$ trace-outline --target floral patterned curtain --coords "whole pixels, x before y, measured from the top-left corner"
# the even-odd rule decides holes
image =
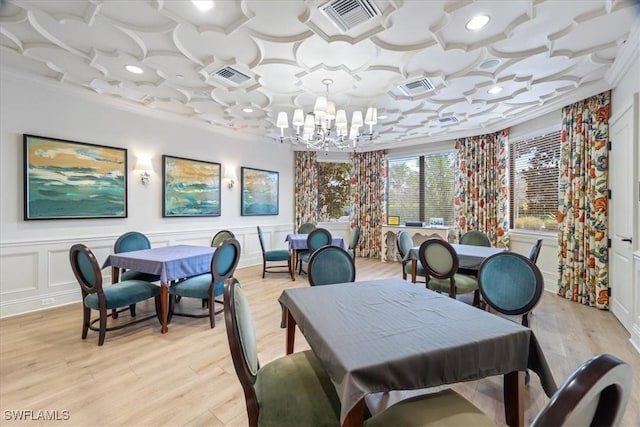
[[[302,224],[307,222],[317,224],[318,188],[316,151],[295,151],[295,157],[294,195],[295,215],[295,231]]]
[[[387,158],[386,151],[373,151],[375,152],[354,153],[352,161],[353,166],[352,171],[350,192],[351,196],[350,227],[354,228],[357,223],[361,226],[361,234],[357,250],[358,256],[373,258],[379,258],[381,254],[381,226],[386,223],[386,197],[387,175]]]
[[[491,240],[493,246],[508,247],[508,193],[509,195],[507,164],[508,159],[507,146],[509,133],[507,129],[491,134],[475,136],[455,140],[456,159],[455,164],[454,218],[456,226],[457,241],[466,231],[477,230],[484,232]]]
[[[559,252],[559,289],[558,294],[574,301],[604,309],[608,308],[608,152],[607,144],[609,135],[610,92],[608,91],[563,108],[562,114],[561,157],[559,184],[558,238]]]

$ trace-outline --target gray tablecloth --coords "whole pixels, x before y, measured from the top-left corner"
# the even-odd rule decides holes
[[[336,388],[342,404],[341,421],[365,394],[395,390],[413,390],[531,369],[539,374],[547,395],[554,393],[556,386],[547,364],[531,330],[518,324],[399,279],[379,280],[284,290],[279,301],[292,315],[314,352],[323,363]]]
[[[170,246],[113,254],[109,255],[101,268],[105,268],[109,266],[139,271],[147,273],[160,275],[162,285],[168,285],[171,281],[209,272],[211,267],[211,260],[216,248],[207,246],[175,245]]]
[[[285,241],[289,242],[289,249],[301,250],[302,249],[307,249],[307,240],[308,234],[288,234],[285,239]],[[346,251],[347,247],[344,241],[344,238],[340,237],[332,236],[332,245],[340,247]]]
[[[459,269],[468,270],[473,270],[477,271],[479,268],[481,263],[489,256],[505,251],[505,249],[503,248],[478,246],[470,245],[452,244],[452,246],[456,252],[459,262]],[[406,254],[405,260],[419,260],[419,245],[411,249],[408,254]]]

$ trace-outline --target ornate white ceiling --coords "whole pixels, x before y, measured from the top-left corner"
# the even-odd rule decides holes
[[[267,137],[280,136],[274,122],[279,111],[287,111],[290,119],[295,106],[310,112],[316,97],[325,91],[322,79],[331,78],[330,99],[348,112],[374,105],[383,117],[376,127],[380,146],[407,145],[416,140],[442,139],[458,134],[473,134],[530,116],[548,105],[561,103],[577,91],[598,90],[639,14],[634,1],[610,0],[499,1],[369,0],[380,14],[346,31],[340,30],[321,9],[332,1],[217,0],[213,9],[202,13],[188,0],[89,0],[0,0],[0,62],[4,70],[25,71],[152,109],[160,110],[221,128]],[[397,86],[427,77],[435,88],[406,95]],[[238,85],[215,75],[227,65],[250,78]],[[488,25],[477,32],[465,29],[466,22],[478,13],[491,16]],[[126,72],[125,65],[138,65],[144,74]],[[504,90],[493,96],[486,91],[496,85]]]

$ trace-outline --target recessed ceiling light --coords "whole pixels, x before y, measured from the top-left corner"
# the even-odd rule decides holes
[[[486,15],[478,15],[473,18],[469,21],[467,22],[466,27],[469,30],[474,30],[472,31],[478,30],[482,28],[487,25],[490,19],[490,17]]]
[[[175,77],[180,80],[183,80],[185,78],[184,75],[180,74],[177,74]]]
[[[503,88],[499,86],[495,86],[491,88],[487,91],[487,92],[492,95],[497,94],[503,91]]]
[[[254,111],[252,108],[251,108],[245,107],[247,108],[243,108],[242,111],[246,113],[250,113]]]
[[[200,11],[204,12],[209,10],[212,9],[214,5],[213,0],[192,0],[192,2]]]
[[[144,73],[143,69],[139,67],[132,65],[126,65],[125,68],[128,71],[135,74],[140,74]]]
[[[378,117],[376,117],[380,120],[383,120],[387,118],[387,115],[378,115]]]
[[[481,63],[479,66],[480,69],[488,69],[493,68],[500,64],[500,60],[493,58],[492,59],[488,59]]]

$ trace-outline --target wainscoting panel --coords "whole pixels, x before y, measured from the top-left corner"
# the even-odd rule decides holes
[[[0,243],[0,318],[77,302],[81,299],[79,287],[74,276],[69,262],[68,253],[70,247],[79,241],[71,239],[59,239],[55,240]],[[214,234],[220,230],[200,229],[195,230],[164,232],[144,232],[149,238],[153,247],[161,247],[170,245],[185,244],[208,246]],[[224,227],[233,232],[241,245],[241,255],[238,268],[262,264],[262,256],[255,225]],[[284,237],[294,229],[292,224],[261,225],[265,238],[266,249],[288,248]],[[83,238],[81,242],[91,248],[101,266],[113,249],[113,245],[118,235],[97,235]],[[109,268],[103,270],[103,283],[107,284],[111,283],[111,272]]]

